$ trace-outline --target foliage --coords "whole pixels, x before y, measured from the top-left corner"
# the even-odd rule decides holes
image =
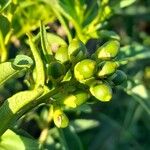
[[[149,137],[150,105],[149,99],[150,97],[150,64],[149,60],[150,56],[149,46],[150,46],[149,25],[147,22],[150,20],[148,13],[148,9],[150,5],[149,1],[133,0],[96,0],[94,1],[86,0],[4,0],[0,2],[0,137],[0,149],[4,150],[15,149],[22,150],[27,149],[42,149],[77,150],[90,149],[94,150],[103,149],[113,150],[136,149],[144,150],[149,148],[150,135]]]

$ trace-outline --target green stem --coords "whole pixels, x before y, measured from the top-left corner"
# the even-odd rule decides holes
[[[126,129],[128,129],[130,126],[134,115],[139,105],[139,103],[138,105],[135,101],[131,101],[128,106],[128,112],[127,110],[124,121],[123,125],[124,123],[123,127]]]
[[[35,62],[36,76],[36,83],[35,87],[37,87],[41,85],[44,85],[45,81],[45,72],[44,65],[38,50],[33,41],[33,39],[32,35],[28,33],[27,35],[29,39],[29,45],[31,49],[32,53],[34,57]]]
[[[69,149],[65,140],[65,139],[62,129],[58,128],[57,129],[58,131],[60,136],[59,137],[60,141],[62,144],[62,150],[69,150]]]
[[[7,2],[1,9],[0,7],[0,13],[2,13],[9,5],[12,1],[13,0],[10,0],[8,1]]]
[[[59,12],[58,10],[60,10],[55,8],[57,8],[54,3],[56,2],[53,3],[53,1],[49,1],[49,3],[48,3],[55,14],[58,19],[65,30],[67,34],[68,39],[69,43],[72,39],[71,31],[70,30],[63,17]]]
[[[7,59],[8,52],[7,51],[3,37],[1,30],[0,31],[0,53],[1,57],[0,55],[1,59],[0,61],[2,62],[5,62]]]
[[[0,136],[19,118],[23,115],[26,110],[31,107],[33,100],[34,102],[33,106],[35,103],[35,99],[39,97],[43,92],[43,88],[39,88],[34,90],[28,91],[26,91],[20,92],[7,99],[0,108]]]
[[[39,138],[40,143],[43,145],[46,141],[48,134],[50,124],[53,118],[53,105],[51,105],[49,109],[48,115],[47,119],[46,126],[42,131]]]
[[[50,56],[52,56],[52,52],[51,48],[48,44],[47,37],[47,35],[45,27],[42,22],[41,20],[40,25],[40,29],[41,43],[42,49],[45,59],[48,64],[51,62]]]
[[[40,86],[37,89],[20,92],[7,99],[0,108],[0,136],[9,128],[24,114],[37,106],[42,103],[47,103],[50,101],[50,97],[51,97],[55,94],[59,92],[60,88],[57,88],[50,91],[44,90],[44,88]]]

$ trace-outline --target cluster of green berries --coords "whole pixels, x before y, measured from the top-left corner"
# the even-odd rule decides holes
[[[119,64],[116,60],[117,55],[120,47],[120,43],[116,40],[111,40],[105,43],[100,47],[90,56],[84,44],[79,40],[75,39],[67,46],[63,46],[59,48],[55,54],[55,61],[51,63],[48,67],[48,71],[50,79],[56,82],[56,86],[59,85],[63,85],[64,89],[57,95],[53,97],[55,101],[54,108],[53,119],[56,126],[62,128],[68,125],[69,121],[62,108],[65,106],[73,109],[80,105],[84,103],[92,96],[101,101],[106,102],[111,100],[113,92],[112,93],[112,88],[123,83],[127,78],[126,74],[122,70],[118,70]]]

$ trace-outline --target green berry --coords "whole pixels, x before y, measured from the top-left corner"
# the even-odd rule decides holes
[[[92,60],[88,59],[85,59],[81,61],[75,65],[74,70],[74,74],[76,79],[80,82],[81,82],[86,79],[93,77],[94,74],[96,69],[96,62]]]
[[[115,62],[111,61],[106,61],[108,62],[104,62],[100,64],[97,75],[99,76],[97,77],[103,78],[108,76],[114,73],[116,70],[118,66],[119,65]]]
[[[57,127],[59,128],[63,128],[67,127],[69,123],[69,119],[68,118],[65,114],[61,109],[56,109],[55,111],[54,109],[53,118],[54,122]]]
[[[55,56],[55,58],[61,62],[64,63],[68,61],[69,59],[68,55],[68,51],[67,46],[62,46],[56,51]]]
[[[77,39],[73,39],[69,45],[68,50],[69,59],[73,62],[77,62],[85,58],[86,58],[87,54],[87,50],[85,46],[81,41]]]
[[[75,95],[77,99],[76,100],[76,105],[79,106],[84,103],[89,99],[89,94],[83,91],[78,91],[78,93],[77,91]]]
[[[76,99],[77,99],[75,95],[70,95],[66,96],[63,100],[63,103],[64,105],[72,108],[76,108],[77,107],[76,103]]]
[[[117,40],[112,40],[110,41],[109,41],[104,44],[100,47],[98,48],[95,54],[96,59],[106,60],[110,60],[114,58],[115,56],[116,58],[116,54],[117,55],[119,50],[120,44]]]
[[[90,87],[90,91],[93,96],[99,100],[103,102],[105,102],[110,101],[110,100],[112,97],[112,90],[110,86],[108,84],[104,83],[97,83],[95,84]]]
[[[75,107],[79,106],[85,102],[86,102],[89,97],[89,94],[83,91],[80,91],[76,92],[73,94],[66,96],[63,100],[63,104],[67,106],[73,108],[77,108]]]
[[[110,78],[112,82],[116,85],[120,85],[121,84],[125,81],[127,80],[127,76],[123,71],[119,70],[117,70]]]
[[[54,79],[58,79],[62,77],[65,73],[65,66],[61,63],[58,61],[53,61],[55,62],[52,62],[48,65],[47,69],[48,75]]]

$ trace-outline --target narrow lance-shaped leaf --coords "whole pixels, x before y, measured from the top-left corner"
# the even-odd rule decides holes
[[[11,0],[1,0],[0,3],[0,13],[2,13],[5,8],[13,1]]]
[[[3,38],[5,39],[6,35],[9,33],[10,29],[10,23],[8,19],[8,18],[3,15],[0,14],[0,30],[2,33]]]
[[[60,141],[63,148],[64,146],[64,149],[71,150],[69,149],[74,150],[83,150],[83,146],[81,142],[79,137],[78,136],[75,132],[74,128],[71,126],[68,127],[64,129],[58,129],[60,136]]]
[[[41,43],[42,48],[43,52],[44,55],[47,62],[48,63],[50,63],[50,56],[52,55],[52,51],[50,46],[48,42],[47,35],[45,27],[41,21],[40,25],[40,29]]]
[[[4,16],[0,14],[0,62],[5,62],[7,58],[8,53],[6,47],[5,43],[5,39],[8,34],[10,30],[10,23],[8,19]]]
[[[39,88],[29,91],[26,91],[20,92],[7,99],[4,103],[0,108],[0,136],[18,119],[27,111],[34,107],[37,103],[36,99],[42,95],[43,93],[43,87],[39,87]]]
[[[122,0],[120,3],[120,7],[123,8],[131,5],[137,1],[135,0]]]
[[[8,53],[5,45],[4,42],[3,34],[2,33],[0,29],[0,62],[5,62],[7,58]]]

